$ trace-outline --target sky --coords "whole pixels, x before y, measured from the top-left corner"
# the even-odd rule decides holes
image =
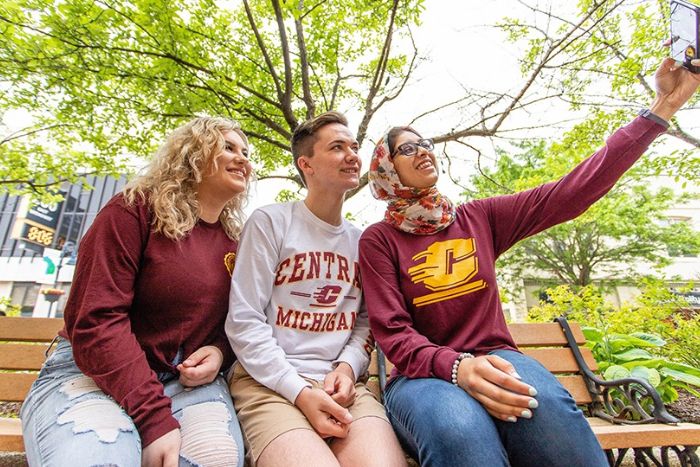
[[[368,167],[375,141],[391,126],[408,124],[410,119],[419,114],[464,94],[464,87],[494,90],[506,90],[512,85],[514,76],[520,77],[516,59],[517,53],[505,42],[501,33],[492,27],[501,17],[504,12],[503,5],[517,3],[492,0],[476,2],[453,0],[427,0],[422,18],[422,24],[414,30],[414,40],[419,51],[425,59],[416,71],[411,82],[396,101],[389,104],[373,118],[367,140],[360,151],[364,171]],[[386,204],[372,198],[367,187],[345,203],[345,210],[360,227],[381,220]],[[277,181],[261,181],[251,192],[251,198],[247,208],[248,213],[257,207],[274,202],[275,195],[284,184]],[[442,127],[443,119],[426,117],[413,125],[425,136],[443,133],[448,129]],[[465,182],[474,171],[474,159],[454,153],[457,159],[464,158],[464,162],[455,170]],[[461,188],[451,183],[447,176],[442,175],[438,185],[442,192],[455,199],[460,198]],[[356,128],[361,115],[342,109],[347,113],[351,127]],[[515,14],[516,10],[509,8],[507,14]],[[458,121],[460,117],[455,115],[454,121]]]
[[[368,167],[375,141],[391,126],[409,124],[412,117],[463,95],[465,89],[472,89],[504,92],[517,90],[523,81],[517,60],[524,52],[506,40],[504,33],[493,26],[505,16],[532,18],[532,14],[515,0],[483,0],[478,2],[458,0],[426,0],[422,24],[414,30],[414,39],[419,52],[426,58],[416,71],[410,84],[395,101],[386,106],[373,120],[368,133],[368,139],[360,150],[364,170]],[[364,227],[381,219],[385,209],[385,203],[373,199],[366,188],[345,203],[345,210],[359,227]],[[458,178],[461,185],[469,185],[469,177],[477,172],[474,152],[452,144],[449,149],[453,167],[452,176]],[[447,125],[470,120],[468,115],[426,116],[413,125],[426,137],[448,131]],[[553,121],[566,121],[565,126],[570,126],[586,115],[571,113],[563,102],[551,101],[539,109],[543,117]],[[253,189],[248,211],[262,205],[274,202],[274,196],[281,186],[279,182],[261,181],[258,187]],[[459,202],[466,200],[461,187],[454,184],[444,172],[437,184],[442,193]],[[469,140],[485,153],[480,163],[487,165],[493,163],[495,151],[494,142],[487,139]],[[540,116],[535,112],[516,116],[509,120],[516,125],[535,120]],[[560,126],[537,130],[537,137],[556,136],[564,132]],[[561,14],[563,9],[576,7],[569,1],[551,1],[554,10]],[[356,127],[360,117],[345,109],[341,109],[347,113],[352,127]],[[527,3],[543,6],[550,3],[533,0]],[[682,147],[666,138],[669,148]],[[439,158],[441,149],[437,146],[436,150]],[[609,135],[600,135],[602,141]],[[498,144],[508,146],[501,140]],[[689,126],[699,128],[696,123]],[[661,182],[668,185],[669,180]]]
[[[384,107],[373,120],[361,152],[363,167],[367,168],[375,141],[391,126],[409,124],[412,117],[463,95],[465,89],[478,89],[494,91],[514,91],[522,81],[517,58],[523,53],[506,41],[503,33],[493,27],[504,15],[532,17],[516,0],[482,0],[478,2],[459,0],[426,0],[421,25],[413,30],[416,45],[424,59],[416,71],[410,83],[398,98]],[[345,209],[360,227],[381,219],[386,205],[371,198],[370,189],[366,188],[346,203]],[[452,174],[467,186],[469,177],[476,172],[474,152],[452,145],[449,150],[454,163]],[[246,211],[250,213],[257,207],[274,202],[276,195],[285,185],[277,180],[267,180],[254,184]],[[447,132],[445,126],[469,120],[469,115],[428,116],[417,121],[414,126],[426,137]],[[438,184],[441,191],[456,201],[464,200],[461,187],[452,183],[447,175],[443,173]],[[493,161],[494,143],[486,138],[472,142],[485,152],[482,162],[487,165]],[[559,113],[563,120],[567,114],[563,102],[544,110],[548,116]],[[358,127],[360,116],[358,112],[340,108],[348,115],[351,128]],[[571,5],[570,1],[553,1],[557,9]],[[21,115],[13,115],[8,120],[22,122]],[[519,118],[533,118],[537,115],[523,115]],[[552,128],[551,133],[561,132],[556,128]],[[541,131],[538,135],[547,134]],[[441,150],[438,146],[438,157]]]

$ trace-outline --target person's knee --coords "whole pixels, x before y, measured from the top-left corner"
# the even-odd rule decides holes
[[[220,401],[208,401],[191,405],[184,408],[180,419],[182,443],[180,454],[183,459],[193,466],[218,465],[242,465],[243,457],[243,447],[239,445],[231,432],[230,425],[232,421],[232,415],[226,404]]]
[[[70,425],[74,434],[87,433],[93,433],[101,443],[115,443],[119,436],[120,432],[136,433],[134,423],[115,402],[102,393],[92,379],[86,376],[79,376],[68,381],[61,385],[59,391],[67,397],[67,406],[60,410],[56,421],[58,425]]]

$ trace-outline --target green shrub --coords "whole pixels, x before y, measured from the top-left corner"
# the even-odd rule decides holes
[[[547,290],[548,301],[530,310],[528,317],[530,321],[550,321],[561,314],[581,324],[590,347],[605,379],[633,376],[644,378],[657,388],[664,402],[673,402],[678,397],[677,389],[682,388],[700,397],[700,369],[700,316],[687,312],[687,302],[668,288],[660,279],[646,279],[640,282],[641,294],[631,303],[625,303],[619,309],[605,299],[600,289],[590,285],[575,291],[567,286],[559,286]]]
[[[7,316],[20,316],[21,312],[21,308],[18,306],[11,303],[10,297],[0,297],[0,310],[4,311]]]
[[[667,403],[675,401],[678,397],[677,389],[683,389],[699,397],[700,393],[694,388],[700,388],[700,369],[684,364],[671,361],[655,354],[654,350],[662,347],[667,343],[659,336],[654,334],[638,332],[630,334],[607,333],[593,327],[584,327],[583,331],[589,346],[599,366],[599,370],[605,380],[610,380],[624,378],[632,376],[644,379],[657,389],[663,401]]]

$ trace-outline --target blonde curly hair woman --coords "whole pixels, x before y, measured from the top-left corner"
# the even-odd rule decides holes
[[[140,465],[157,466],[226,464],[241,466],[244,460],[241,434],[225,381],[221,375],[235,360],[224,332],[232,267],[243,220],[242,210],[252,170],[248,158],[248,140],[236,122],[221,118],[199,117],[176,129],[156,154],[148,168],[102,209],[81,242],[75,275],[65,311],[65,328],[60,332],[55,352],[48,358],[23,407],[22,422],[29,465],[70,465],[78,451],[86,465]]]

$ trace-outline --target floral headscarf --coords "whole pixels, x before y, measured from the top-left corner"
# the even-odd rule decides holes
[[[371,162],[368,176],[370,189],[376,199],[388,201],[388,205],[384,220],[399,230],[418,235],[430,235],[445,229],[455,220],[455,207],[449,199],[441,195],[435,186],[424,188],[407,187],[402,184],[396,171],[390,153],[388,134],[383,136],[375,148]]]

